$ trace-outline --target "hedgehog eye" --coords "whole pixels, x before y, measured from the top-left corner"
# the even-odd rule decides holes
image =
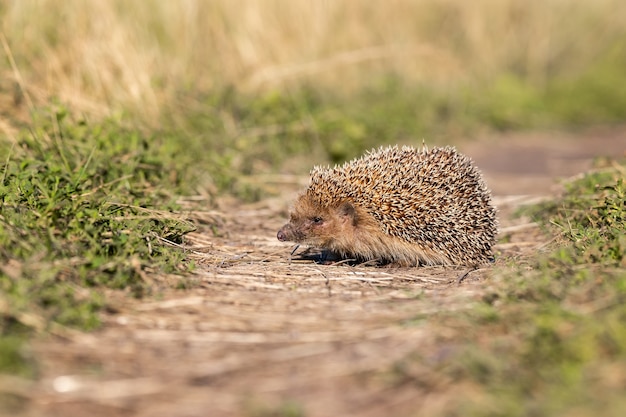
[[[324,220],[320,217],[315,217],[312,219],[313,223],[318,224],[322,223],[323,221]]]

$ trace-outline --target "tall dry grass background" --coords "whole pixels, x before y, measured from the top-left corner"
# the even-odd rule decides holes
[[[308,85],[347,93],[371,84],[382,77],[392,75],[407,82],[451,86],[476,83],[510,72],[539,85],[551,77],[567,77],[583,70],[626,34],[626,3],[622,0],[474,0],[389,0],[384,2],[343,0],[321,1],[299,0],[146,1],[22,0],[3,3],[0,7],[4,52],[12,54],[15,64],[4,58],[1,88],[4,95],[23,89],[38,103],[46,103],[52,96],[82,111],[104,115],[123,109],[153,120],[167,107],[171,110],[178,97],[230,87],[253,93],[270,89],[286,90]]]

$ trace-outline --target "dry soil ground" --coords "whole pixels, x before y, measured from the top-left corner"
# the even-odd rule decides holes
[[[462,312],[487,289],[493,268],[474,271],[446,268],[381,268],[372,266],[320,265],[307,261],[289,260],[290,246],[277,241],[274,234],[286,219],[289,202],[306,180],[281,182],[274,177],[275,185],[285,191],[280,197],[244,207],[226,203],[216,212],[194,212],[201,228],[188,237],[189,252],[198,265],[192,278],[199,284],[188,290],[164,290],[162,297],[139,300],[113,294],[114,311],[105,313],[103,329],[90,334],[53,335],[37,342],[34,350],[41,363],[42,380],[27,386],[15,385],[14,389],[31,398],[30,416],[253,416],[286,415],[291,406],[309,416],[355,416],[428,415],[440,409],[453,398],[450,381],[440,380],[435,391],[412,384],[390,384],[395,363],[414,353],[436,361],[449,348],[431,336],[434,323],[418,319],[441,310]],[[531,255],[548,240],[528,219],[514,219],[511,214],[518,205],[549,196],[559,188],[556,180],[589,169],[595,155],[623,155],[626,148],[625,130],[587,132],[583,137],[548,134],[494,138],[458,145],[484,172],[500,211],[501,239],[496,249],[499,264],[506,265]],[[214,237],[207,221],[218,218],[222,237]],[[437,380],[441,376],[425,374],[421,377]],[[281,409],[285,414],[271,414]]]

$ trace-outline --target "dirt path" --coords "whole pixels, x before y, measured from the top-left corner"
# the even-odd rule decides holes
[[[466,270],[446,268],[387,268],[318,265],[300,261],[289,262],[290,246],[276,241],[275,232],[286,219],[286,210],[296,188],[283,185],[285,196],[246,207],[223,207],[222,213],[195,213],[198,219],[219,216],[225,236],[214,238],[207,224],[188,238],[198,265],[194,278],[199,285],[189,290],[165,290],[161,298],[138,301],[117,296],[117,310],[104,315],[105,327],[92,334],[78,334],[64,338],[53,336],[36,344],[35,351],[41,361],[42,380],[24,390],[34,399],[29,415],[152,416],[230,416],[289,415],[288,410],[301,410],[307,416],[347,416],[426,415],[440,409],[451,396],[444,379],[436,383],[442,388],[434,393],[414,384],[390,384],[394,367],[410,354],[438,360],[450,347],[432,337],[432,324],[424,319],[435,311],[461,311],[476,300],[489,284],[490,269],[475,271],[465,276]],[[512,219],[511,212],[519,205],[554,192],[555,177],[572,175],[590,167],[594,155],[623,155],[626,148],[626,134],[614,131],[589,133],[583,138],[524,135],[497,140],[487,139],[458,146],[472,157],[484,172],[500,210],[502,243],[497,246],[500,264],[533,253],[546,239],[527,219]],[[422,376],[437,379],[437,375]]]

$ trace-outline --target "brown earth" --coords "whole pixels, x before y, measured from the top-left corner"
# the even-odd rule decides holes
[[[494,267],[475,271],[449,268],[382,268],[370,266],[324,265],[289,259],[290,245],[276,241],[275,233],[286,219],[289,202],[306,179],[271,178],[268,183],[283,190],[282,196],[244,207],[225,202],[218,212],[193,212],[200,229],[188,237],[188,254],[199,264],[191,279],[198,284],[189,290],[164,290],[161,297],[138,300],[112,293],[114,309],[103,315],[104,328],[89,334],[63,332],[38,341],[33,349],[41,365],[41,380],[33,384],[5,379],[0,386],[30,398],[29,416],[269,416],[274,415],[345,416],[428,415],[447,409],[455,401],[455,382],[413,364],[404,370],[429,384],[401,383],[395,369],[414,354],[438,362],[453,348],[439,339],[446,330],[428,317],[443,310],[460,314],[487,290]],[[512,217],[513,210],[521,205],[551,196],[559,189],[557,180],[592,168],[593,157],[626,155],[626,129],[592,131],[575,137],[545,133],[488,138],[458,145],[483,171],[500,211],[501,230],[497,266],[510,265],[532,255],[549,240],[528,219]],[[217,219],[222,237],[213,237],[210,222]]]

